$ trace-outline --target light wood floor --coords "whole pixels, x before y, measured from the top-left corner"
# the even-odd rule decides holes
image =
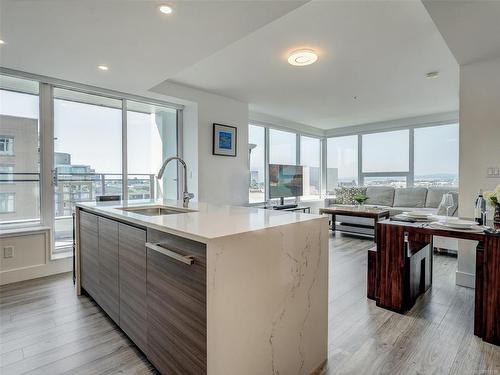
[[[483,342],[473,335],[473,290],[454,285],[456,258],[445,256],[434,256],[434,286],[407,315],[400,315],[376,307],[374,302],[366,299],[366,251],[372,242],[338,235],[330,239],[330,307],[328,375],[338,374],[467,374],[500,375],[500,348]],[[0,374],[145,374],[156,373],[147,360],[94,303],[86,297],[77,298],[74,292],[70,273],[8,285],[0,288]]]

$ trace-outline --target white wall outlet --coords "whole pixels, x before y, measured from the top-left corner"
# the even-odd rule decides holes
[[[3,248],[3,257],[6,258],[13,258],[14,256],[14,246],[6,246],[4,247]]]

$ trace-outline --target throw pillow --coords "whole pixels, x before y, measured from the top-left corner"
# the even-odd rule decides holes
[[[355,195],[360,194],[366,194],[366,188],[364,187],[341,187],[336,189],[335,188],[336,202],[338,204],[343,204],[350,205],[355,204],[354,197]]]

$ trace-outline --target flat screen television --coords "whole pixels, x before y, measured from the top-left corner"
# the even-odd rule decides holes
[[[269,191],[271,199],[290,197],[298,197],[303,195],[303,167],[295,165],[269,164]]]

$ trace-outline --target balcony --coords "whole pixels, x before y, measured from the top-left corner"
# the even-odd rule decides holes
[[[97,173],[59,173],[54,176],[54,229],[53,233],[55,245],[52,256],[60,257],[71,253],[73,238],[73,225],[72,216],[75,210],[76,203],[83,202],[95,201],[97,196],[106,195],[119,195],[123,197],[122,174],[112,173],[105,174]],[[0,226],[5,227],[27,226],[39,224],[43,221],[45,225],[50,225],[50,213],[40,213],[40,173],[0,172]],[[148,199],[156,199],[161,191],[154,174],[137,174],[128,176],[127,183],[128,200]]]

